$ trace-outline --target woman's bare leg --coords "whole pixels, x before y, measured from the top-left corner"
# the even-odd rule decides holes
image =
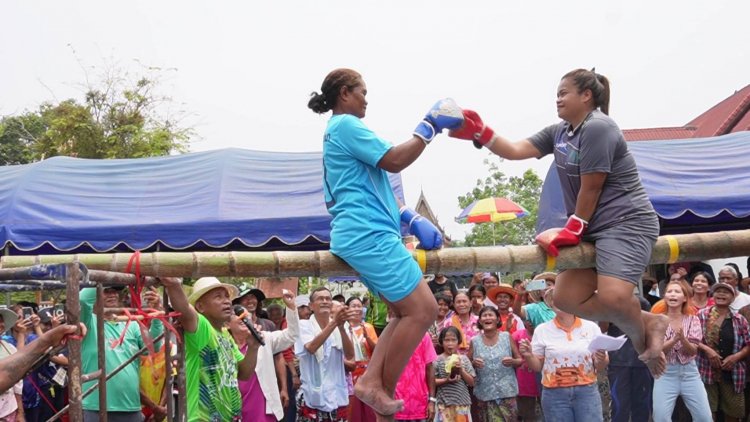
[[[606,275],[598,275],[591,269],[578,269],[563,271],[557,278],[554,298],[556,306],[565,311],[593,321],[608,321],[614,323],[628,335],[639,354],[639,358],[646,363],[653,375],[657,377],[663,373],[666,363],[662,350],[664,336],[668,322],[665,316],[641,311],[639,302],[633,293],[634,285],[630,282]]]
[[[355,386],[355,395],[362,401],[371,407],[380,415],[391,415],[403,409],[403,400],[393,400],[395,388],[401,374],[409,359],[416,349],[430,325],[434,322],[437,314],[437,304],[431,291],[426,283],[419,283],[416,289],[405,298],[395,303],[389,303],[396,317],[390,321],[388,325],[379,338],[378,343],[370,360],[366,371]]]

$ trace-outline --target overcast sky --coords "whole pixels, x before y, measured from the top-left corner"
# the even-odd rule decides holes
[[[556,120],[555,93],[560,77],[573,68],[593,66],[612,81],[611,114],[623,129],[682,125],[750,82],[750,60],[747,21],[750,11],[749,1],[397,1],[202,1],[4,1],[0,40],[0,115],[12,114],[35,108],[40,102],[82,96],[76,84],[84,81],[85,68],[115,61],[124,67],[136,69],[135,60],[150,66],[176,69],[164,85],[164,92],[186,107],[201,139],[192,145],[193,152],[229,147],[276,151],[319,151],[327,116],[316,116],[305,106],[310,92],[318,89],[325,75],[336,67],[351,67],[361,72],[367,84],[369,104],[365,123],[382,137],[396,144],[405,141],[428,108],[439,98],[451,96],[462,106],[476,109],[497,132],[515,140],[526,137]],[[461,239],[471,227],[453,222],[460,212],[456,197],[470,191],[488,171],[482,162],[488,155],[445,135],[438,137],[417,162],[402,173],[407,201],[413,206],[422,188],[448,235]],[[500,164],[505,174],[520,175],[531,166],[544,178],[550,158]]]

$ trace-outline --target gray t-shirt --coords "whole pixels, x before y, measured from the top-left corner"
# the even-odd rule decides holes
[[[577,197],[581,187],[580,175],[601,172],[608,175],[602,189],[597,207],[589,222],[587,232],[592,233],[615,225],[624,220],[655,213],[641,182],[634,159],[630,153],[621,131],[612,119],[598,110],[593,110],[576,130],[564,121],[545,128],[528,139],[539,150],[542,156],[553,153],[562,190],[567,214],[571,215],[575,213]]]

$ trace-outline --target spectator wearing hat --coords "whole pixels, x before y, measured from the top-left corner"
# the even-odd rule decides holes
[[[733,266],[727,265],[721,268],[718,274],[718,279],[719,283],[725,283],[731,285],[736,293],[733,301],[730,305],[731,309],[736,312],[743,307],[750,304],[750,295],[737,290],[738,288],[740,278],[736,269]]]
[[[259,325],[262,331],[273,331],[277,329],[276,325],[268,319],[262,318],[260,316],[263,304],[266,298],[265,294],[261,290],[244,283],[240,287],[238,297],[231,302],[234,304],[240,304],[248,311],[254,324]]]
[[[124,287],[104,287],[103,303],[96,305],[102,309],[104,321],[105,357],[106,372],[110,373],[134,356],[146,344],[137,323],[117,320],[117,312],[106,311],[107,308],[119,308],[123,306],[123,301],[126,291]],[[108,421],[143,421],[141,396],[139,387],[140,373],[140,359],[135,359],[106,382],[107,393],[106,397]],[[97,316],[93,313],[98,291],[94,288],[85,288],[80,291],[80,320],[91,334],[81,341],[81,351],[82,373],[91,373],[98,370]],[[99,421],[99,390],[95,389],[93,393],[82,400],[84,422]],[[152,308],[160,308],[159,294],[149,290],[144,295],[145,302]],[[153,320],[150,329],[151,338],[158,336],[164,330],[161,321]],[[166,408],[157,404],[144,402],[156,415],[166,415]],[[95,385],[96,379],[82,384],[83,392]]]
[[[297,308],[297,312],[300,320],[305,320],[309,319],[312,314],[312,311],[310,307],[310,302],[309,295],[298,295],[295,301]]]
[[[224,422],[241,420],[242,402],[237,380],[249,380],[255,371],[259,345],[252,336],[248,336],[246,353],[242,354],[225,326],[234,314],[231,301],[237,297],[238,291],[236,286],[224,283],[213,277],[204,277],[197,280],[189,297],[185,293],[182,288],[182,280],[177,278],[161,278],[174,310],[181,313],[179,320],[184,330],[187,387],[187,421],[192,422]]]
[[[255,373],[246,381],[239,381],[239,388],[242,395],[242,421],[270,422],[283,419],[284,413],[284,407],[278,386],[278,375],[271,364],[276,359],[274,355],[281,356],[281,352],[292,346],[299,336],[299,326],[293,294],[288,291],[284,291],[283,299],[289,312],[286,328],[264,334],[265,344],[258,349],[258,354]],[[242,353],[248,348],[247,342],[251,334],[242,321],[236,316],[232,316],[229,325],[230,331]],[[285,370],[282,376],[286,376]]]
[[[740,420],[745,414],[744,390],[746,381],[746,366],[745,359],[750,353],[750,337],[747,320],[730,308],[738,293],[733,285],[720,282],[710,287],[715,304],[699,311],[698,315],[703,331],[703,342],[698,345],[699,352],[697,360],[700,374],[707,391],[711,410],[716,418],[717,412],[722,411],[727,422]]]
[[[16,420],[16,418],[22,419],[24,414],[22,400],[23,381],[20,377],[15,384],[8,382],[12,387],[6,390],[5,387],[0,390],[0,420]],[[6,308],[0,309],[0,332],[3,336],[12,327],[16,324],[18,317],[16,313]],[[17,349],[9,342],[4,339],[0,339],[0,361],[6,360],[12,355],[16,353]],[[4,371],[0,371],[0,374],[4,374]]]
[[[300,322],[300,335],[295,344],[295,353],[299,360],[301,384],[300,390],[297,395],[298,422],[317,421],[346,421],[348,413],[348,392],[343,359],[354,360],[354,347],[344,328],[346,321],[356,316],[359,310],[349,310],[345,305],[333,303],[331,292],[326,287],[318,287],[310,292],[310,301],[313,314],[309,320]]]
[[[505,284],[501,284],[488,290],[487,298],[498,308],[500,324],[498,330],[501,332],[507,332],[512,335],[516,331],[524,327],[523,321],[518,315],[514,314],[510,308],[516,298],[517,292],[511,285]]]
[[[279,329],[275,323],[269,319],[261,317],[266,313],[263,310],[263,302],[267,299],[263,291],[244,282],[239,288],[239,296],[231,302],[234,304],[238,304],[244,307],[248,312],[252,321],[261,331],[272,332]],[[274,365],[279,386],[280,399],[283,407],[287,407],[290,399],[287,389],[286,363],[283,355],[279,354],[274,355]]]
[[[539,289],[531,291],[526,289],[529,283],[524,286],[524,294],[517,295],[514,302],[514,307],[523,321],[528,322],[529,334],[533,336],[533,330],[542,323],[552,320],[555,316],[554,310],[542,299],[544,292],[554,287],[557,274],[553,272],[544,272],[533,277],[532,281],[544,280],[545,285],[543,289]]]

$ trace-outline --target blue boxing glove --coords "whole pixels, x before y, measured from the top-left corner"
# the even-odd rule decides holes
[[[408,233],[416,236],[419,241],[418,248],[427,250],[438,249],[442,247],[443,240],[440,231],[428,220],[408,207],[404,206],[400,209],[401,222],[408,226]]]
[[[425,143],[429,144],[436,135],[442,132],[443,129],[457,129],[461,127],[464,121],[463,112],[459,106],[450,98],[445,98],[434,104],[413,132],[414,135],[422,139]]]

